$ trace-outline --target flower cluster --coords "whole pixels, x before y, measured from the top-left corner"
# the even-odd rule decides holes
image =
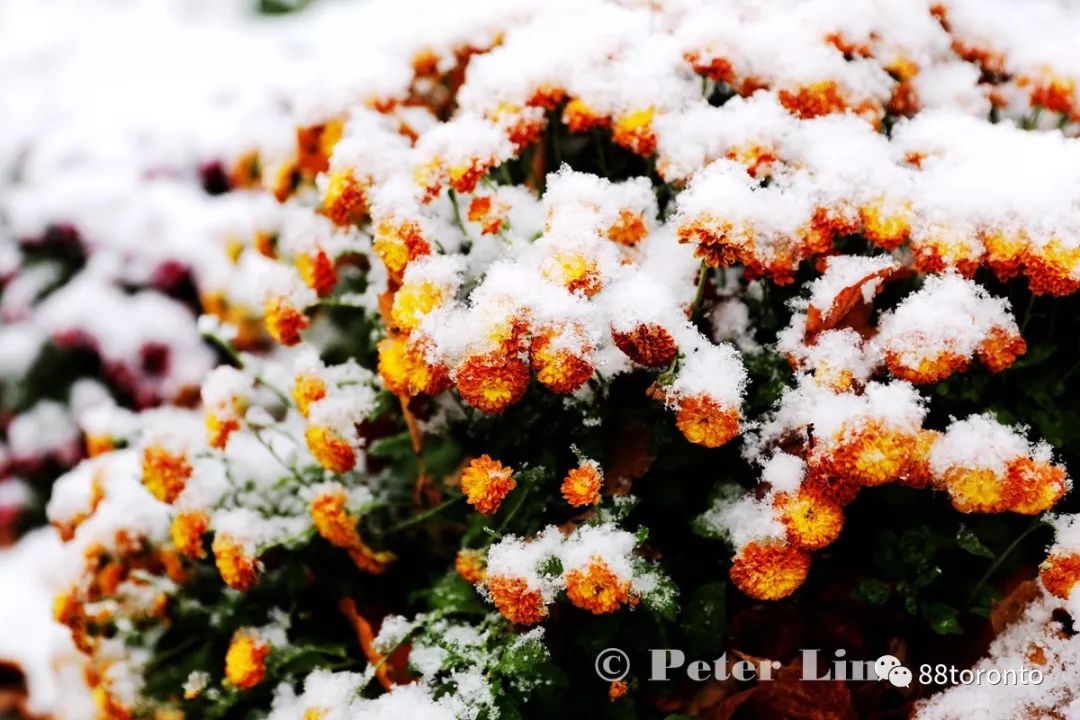
[[[698,714],[708,697],[644,693],[633,675],[598,692],[575,675],[597,640],[634,647],[655,634],[703,653],[728,642],[722,613],[817,591],[809,576],[832,578],[858,507],[874,498],[917,498],[953,527],[978,515],[1042,516],[1070,492],[1071,416],[1056,406],[1077,367],[1068,359],[1053,390],[1023,374],[1063,350],[1074,320],[1057,308],[1080,289],[1080,113],[1073,85],[1080,69],[1069,40],[1079,21],[1056,4],[1020,14],[1003,1],[808,3],[463,2],[434,7],[378,0],[313,7],[278,34],[222,11],[207,11],[230,40],[252,46],[239,83],[200,67],[197,125],[146,148],[128,146],[153,119],[109,115],[126,159],[107,153],[66,171],[67,143],[18,124],[36,158],[0,206],[0,236],[35,238],[0,248],[0,363],[0,475],[58,474],[47,516],[64,549],[54,617],[71,632],[100,718],[268,717],[272,720],[402,717],[479,720],[560,713],[569,686],[587,713],[614,702],[667,714]],[[1061,515],[1040,585],[1075,612],[1080,556],[1074,520]],[[7,388],[58,349],[92,349],[75,382],[11,401]],[[937,576],[923,567],[886,588],[906,593]],[[132,202],[128,222],[99,211],[112,195]],[[906,594],[909,616],[934,605]],[[974,600],[1013,545],[970,592]],[[22,156],[0,145],[0,169]],[[181,32],[191,46],[205,19]]]

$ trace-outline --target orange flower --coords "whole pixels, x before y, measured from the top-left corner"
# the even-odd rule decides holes
[[[740,550],[730,569],[730,577],[738,589],[750,597],[761,600],[777,600],[789,596],[804,582],[809,570],[811,560],[808,553],[778,541],[750,542]]]
[[[1048,592],[1057,597],[1066,600],[1080,581],[1080,553],[1049,555],[1040,566],[1040,577]]]
[[[382,260],[391,273],[401,273],[410,261],[431,254],[431,246],[425,238],[419,225],[411,220],[397,225],[386,222],[380,223],[376,231],[372,249]]]
[[[574,507],[580,507],[588,505],[594,505],[599,502],[603,476],[598,464],[594,461],[586,461],[575,468],[571,469],[563,481],[561,487],[561,492],[567,503]]]
[[[708,396],[698,395],[683,398],[679,401],[676,421],[676,425],[689,442],[709,448],[716,448],[726,443],[739,434],[741,415],[737,409],[725,407]]]
[[[1012,333],[1001,327],[994,327],[978,347],[978,355],[981,362],[992,372],[999,372],[1011,366],[1027,349],[1025,340],[1017,333]]]
[[[847,103],[841,95],[837,84],[832,80],[818,82],[805,86],[798,87],[794,92],[782,89],[778,93],[779,103],[792,114],[801,119],[809,119],[833,113],[844,112],[847,108]]]
[[[616,680],[611,682],[608,693],[609,699],[610,702],[614,702],[626,695],[628,691],[628,686],[625,682]]]
[[[498,414],[521,399],[527,388],[530,376],[528,365],[514,354],[497,351],[467,357],[458,367],[455,380],[457,389],[463,399],[470,405],[488,414]]]
[[[306,418],[311,405],[326,397],[327,389],[325,381],[320,376],[312,374],[300,374],[296,376],[291,394],[301,414]]]
[[[557,251],[552,259],[553,263],[544,268],[544,276],[550,281],[561,285],[573,293],[580,293],[587,297],[591,297],[601,290],[603,285],[602,280],[598,271],[596,261],[578,252]]]
[[[373,550],[362,540],[357,527],[359,519],[347,511],[347,496],[343,488],[332,488],[318,494],[311,502],[310,511],[314,525],[319,535],[335,546],[349,551],[351,557],[359,569],[375,574],[383,572],[395,559],[393,553]]]
[[[949,493],[953,505],[958,511],[966,513],[986,513],[1001,512],[1008,509],[1015,500],[1015,488],[1006,486],[1004,479],[998,476],[993,470],[984,468],[969,468],[957,466],[949,468],[944,474],[943,483]]]
[[[571,603],[577,607],[587,610],[597,615],[615,612],[621,605],[633,603],[630,594],[630,581],[618,577],[600,557],[593,557],[585,569],[575,568],[566,573],[567,596]]]
[[[364,216],[366,212],[366,199],[364,191],[352,170],[338,170],[330,174],[322,206],[322,213],[335,224],[339,226],[346,226],[359,222]]]
[[[629,332],[618,332],[613,327],[611,332],[613,341],[618,348],[635,362],[651,367],[665,367],[670,365],[675,358],[678,348],[674,339],[665,328],[657,324],[649,324],[641,323]]]
[[[655,107],[649,107],[644,109],[636,111],[620,116],[615,122],[612,129],[612,139],[614,143],[646,158],[652,155],[656,151],[657,139],[652,127],[652,121],[655,115]]]
[[[898,478],[898,482],[904,486],[916,488],[924,488],[934,483],[933,473],[929,465],[929,455],[934,445],[941,436],[941,432],[925,429],[920,429],[909,454],[909,460],[906,471],[902,476]]]
[[[305,439],[308,447],[312,454],[322,467],[334,473],[346,473],[355,467],[357,459],[356,453],[351,444],[332,427],[318,425],[309,425],[305,430]]]
[[[243,547],[227,534],[219,534],[215,536],[212,548],[215,558],[215,563],[224,582],[231,588],[242,591],[246,591],[254,585],[258,578],[259,565],[257,560],[247,555]]]
[[[1002,231],[984,232],[980,236],[987,253],[987,263],[991,269],[1000,280],[1005,281],[1017,276],[1021,271],[1028,242],[1027,238],[1021,233],[1007,233]]]
[[[584,132],[594,128],[600,128],[610,126],[610,118],[598,115],[579,98],[573,98],[565,105],[562,116],[562,121],[572,133]]]
[[[752,230],[748,228],[736,229],[730,222],[710,217],[704,217],[678,227],[677,236],[680,243],[697,245],[693,254],[711,267],[725,267],[740,263],[749,266],[759,264],[753,253],[754,237]]]
[[[563,394],[574,392],[587,382],[593,373],[593,366],[584,356],[584,347],[579,354],[564,348],[552,349],[554,331],[533,335],[530,345],[530,358],[532,370],[537,374],[537,380],[553,392]]]
[[[338,278],[334,263],[323,249],[318,248],[311,252],[307,252],[297,255],[295,259],[296,268],[303,282],[322,298],[332,292],[337,283]]]
[[[788,541],[792,546],[807,550],[819,549],[832,543],[839,537],[843,524],[843,511],[839,505],[804,488],[793,496],[786,494],[778,495],[773,504],[780,512],[781,521],[786,527]]]
[[[270,645],[263,641],[255,630],[250,628],[242,628],[234,633],[225,657],[225,672],[228,682],[238,690],[245,691],[257,686],[264,678],[266,670],[265,661],[270,652]]]
[[[1066,296],[1080,291],[1080,281],[1074,276],[1074,272],[1080,265],[1080,247],[1069,249],[1056,238],[1052,238],[1045,246],[1028,250],[1024,258],[1025,273],[1029,279],[1031,291],[1038,295]]]
[[[547,609],[540,590],[531,590],[525,580],[518,577],[495,576],[486,578],[486,587],[494,604],[504,618],[516,624],[529,625],[538,623],[547,616]]]
[[[1008,463],[1005,481],[1005,495],[1012,499],[1010,510],[1022,514],[1033,515],[1045,512],[1058,502],[1069,489],[1064,468],[1060,466],[1037,461],[1027,457],[1018,457]]]
[[[207,412],[205,420],[208,442],[210,446],[216,449],[224,449],[231,434],[240,428],[240,422],[238,418],[232,416],[222,417],[213,412]]]
[[[906,204],[888,208],[882,200],[860,208],[859,214],[863,224],[862,233],[869,241],[886,250],[894,250],[907,240],[910,234],[910,205]]]
[[[963,372],[967,370],[969,363],[969,359],[955,353],[947,351],[941,351],[934,355],[929,355],[919,358],[917,365],[912,366],[908,359],[896,351],[890,349],[885,351],[885,361],[891,373],[897,377],[915,384],[935,383],[945,379],[957,372]]]
[[[635,213],[628,209],[621,209],[616,221],[607,229],[606,236],[613,242],[630,247],[634,246],[647,235],[648,229],[642,213]]]
[[[142,481],[146,488],[159,500],[171,504],[183,490],[193,471],[192,467],[183,456],[172,453],[159,446],[150,446],[143,451],[142,464]]]
[[[505,221],[508,208],[501,203],[496,205],[491,196],[481,196],[477,195],[471,201],[467,213],[469,222],[481,223],[481,234],[496,234],[501,230]]]
[[[300,332],[308,327],[308,319],[304,313],[292,305],[287,299],[277,296],[268,297],[264,306],[264,312],[266,328],[273,339],[282,344],[291,346],[300,342]]]
[[[203,537],[209,528],[209,518],[205,512],[199,511],[184,511],[177,514],[173,519],[171,525],[171,535],[173,543],[179,553],[193,559],[200,559],[206,557],[206,552],[203,542]]]
[[[84,440],[86,451],[86,455],[91,458],[109,452],[116,448],[112,436],[95,434],[86,434]]]
[[[854,481],[862,485],[875,486],[891,482],[907,472],[916,442],[916,436],[884,427],[880,422],[868,422],[862,427],[849,433],[832,451],[827,460],[831,473]]]
[[[421,346],[409,342],[405,337],[392,335],[378,342],[378,371],[388,390],[399,395],[413,395],[420,394],[435,395],[446,389],[450,383],[447,371],[442,365],[431,365],[426,360]]]
[[[477,585],[485,581],[486,575],[486,569],[484,553],[482,551],[474,549],[461,549],[457,554],[455,560],[455,570],[461,577],[471,584]]]
[[[296,129],[297,166],[303,171],[313,176],[329,169],[329,159],[334,147],[343,134],[344,122],[340,119],[333,119],[327,122]]]
[[[469,504],[474,506],[480,514],[489,515],[495,513],[505,498],[517,485],[512,475],[512,470],[485,454],[477,458],[473,459],[462,472],[460,484]]]

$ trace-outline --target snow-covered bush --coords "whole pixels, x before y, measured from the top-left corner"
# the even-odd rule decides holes
[[[121,97],[94,122],[68,118],[78,132],[51,132],[23,102],[0,108],[17,130],[0,151],[12,173],[0,254],[0,366],[4,489],[55,478],[47,518],[64,542],[65,580],[53,609],[86,659],[86,675],[102,718],[458,718],[577,717],[855,717],[909,711],[926,716],[1064,716],[1078,705],[1074,680],[994,703],[925,685],[870,695],[761,686],[648,686],[644,665],[608,684],[592,670],[599,649],[680,648],[696,660],[736,651],[793,668],[798,648],[840,648],[870,660],[890,651],[912,666],[983,649],[961,640],[1000,623],[1000,597],[1022,581],[1031,607],[991,647],[987,665],[1019,654],[1075,680],[1077,647],[1054,612],[1080,612],[1080,535],[1070,509],[1068,463],[1080,460],[1075,294],[1080,288],[1080,59],[1073,50],[1080,14],[1046,2],[638,2],[614,0],[326,3],[266,26],[235,8],[143,1],[110,30],[124,49],[134,27],[153,27],[178,48],[213,38],[174,81],[147,72],[143,98]],[[36,77],[72,94],[89,70],[71,60]],[[100,38],[67,49],[104,73]],[[16,101],[36,94],[31,73],[12,84]]]

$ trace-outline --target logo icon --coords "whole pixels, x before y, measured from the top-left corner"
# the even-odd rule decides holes
[[[879,680],[887,680],[895,687],[899,688],[904,687],[909,687],[913,678],[913,674],[908,668],[904,667],[900,660],[892,655],[886,654],[881,656],[875,661],[874,666],[875,674]]]
[[[595,660],[595,669],[598,676],[603,680],[611,682],[623,680],[628,675],[630,668],[629,656],[622,650],[615,648],[608,648],[599,652]]]

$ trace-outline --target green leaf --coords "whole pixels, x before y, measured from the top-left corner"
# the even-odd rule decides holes
[[[863,582],[852,591],[852,597],[863,601],[871,605],[881,605],[885,603],[891,595],[892,591],[891,587],[880,580],[875,579],[871,579]]]
[[[957,619],[958,612],[955,608],[943,603],[924,603],[922,607],[923,616],[935,633],[942,635],[959,635],[964,633]]]
[[[958,530],[956,538],[958,546],[972,555],[983,557],[993,560],[996,556],[975,534],[972,530],[965,525],[961,524]]]

